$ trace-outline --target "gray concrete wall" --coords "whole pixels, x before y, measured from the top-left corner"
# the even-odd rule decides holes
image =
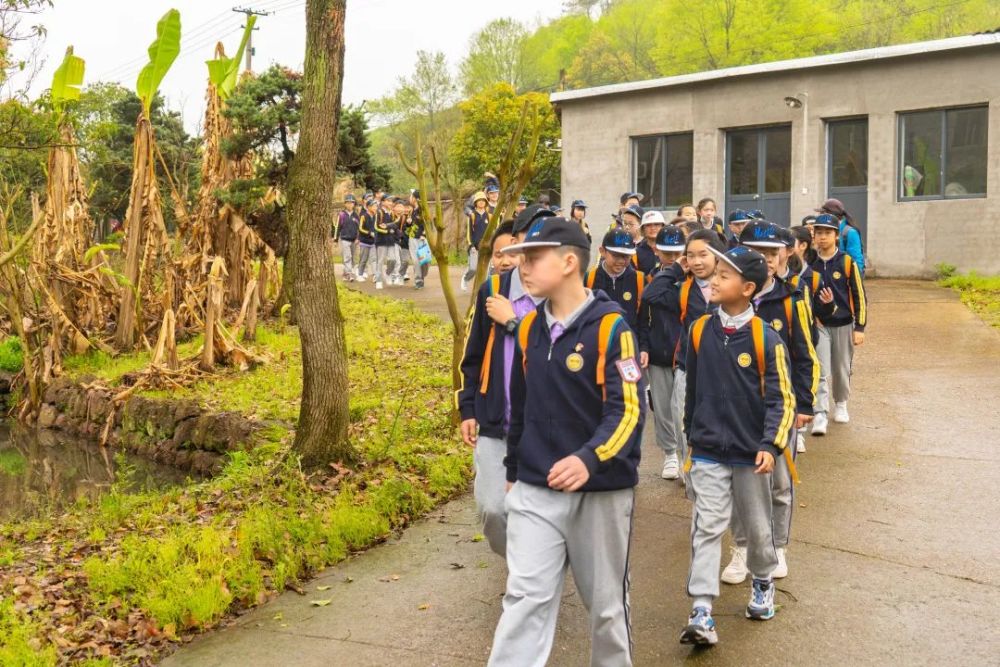
[[[1000,49],[992,47],[734,78],[660,89],[559,102],[562,124],[562,200],[584,199],[590,207],[588,221],[599,240],[618,205],[617,196],[630,187],[631,136],[694,131],[693,198],[712,196],[723,208],[725,199],[725,130],[735,128],[792,123],[792,169],[791,220],[798,220],[826,198],[826,119],[867,115],[869,122],[868,256],[873,269],[882,276],[929,276],[940,261],[988,274],[1000,271],[1000,78]],[[973,104],[990,103],[987,198],[897,202],[897,112]],[[803,137],[803,109],[788,108],[782,98],[804,92],[809,95],[804,142]]]

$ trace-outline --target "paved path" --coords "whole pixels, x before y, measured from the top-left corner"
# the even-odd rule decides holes
[[[726,587],[716,605],[721,643],[709,651],[697,651],[676,642],[688,609],[684,585],[689,556],[689,507],[678,484],[658,479],[660,456],[647,431],[634,539],[633,608],[636,665],[885,665],[998,664],[1000,660],[1000,492],[1000,333],[985,326],[949,292],[921,282],[873,281],[870,287],[871,325],[866,345],[858,351],[851,425],[831,427],[831,435],[811,441],[799,467],[804,480],[797,492],[789,577],[779,582],[780,613],[770,623],[752,623],[742,618],[748,586]],[[326,570],[306,585],[307,596],[289,593],[238,620],[232,627],[201,637],[163,663],[172,667],[382,665],[484,665],[500,606],[506,568],[484,544],[471,541],[477,530],[471,498],[467,495],[445,505],[390,542]],[[588,648],[584,611],[571,587],[567,587],[551,665],[586,665]],[[421,294],[400,287],[384,292],[425,302],[438,298],[436,282]],[[328,607],[309,606],[316,598],[332,598]]]

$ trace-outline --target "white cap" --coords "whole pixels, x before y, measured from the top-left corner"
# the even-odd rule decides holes
[[[649,210],[644,213],[641,221],[640,226],[648,224],[667,224],[661,212],[657,210]]]

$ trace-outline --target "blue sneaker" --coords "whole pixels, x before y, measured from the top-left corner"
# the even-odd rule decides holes
[[[707,608],[699,606],[694,608],[690,615],[688,624],[682,633],[680,640],[682,644],[704,645],[708,646],[716,644],[718,640],[714,621],[709,610]]]
[[[753,579],[751,595],[746,611],[746,617],[755,620],[768,620],[774,617],[775,611],[774,599],[775,593],[775,586],[772,580],[765,580]]]

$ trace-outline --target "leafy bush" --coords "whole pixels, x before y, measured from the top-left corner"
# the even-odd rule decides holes
[[[0,345],[0,369],[13,373],[19,372],[23,366],[23,360],[21,343],[19,337],[13,336],[5,339]]]

